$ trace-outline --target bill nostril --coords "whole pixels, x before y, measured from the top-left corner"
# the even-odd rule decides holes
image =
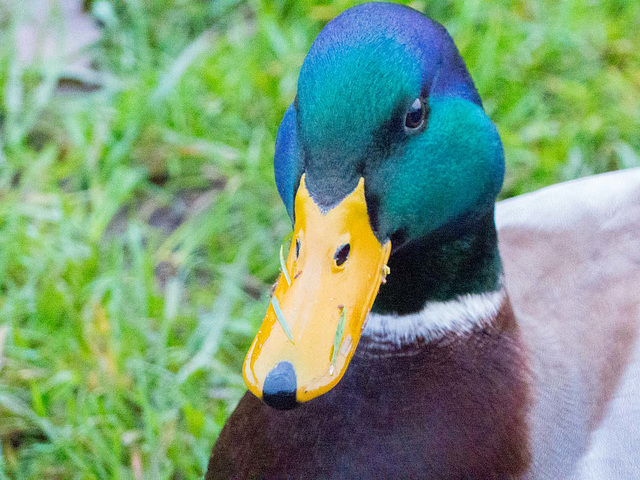
[[[294,367],[290,362],[279,362],[268,374],[265,380],[263,388],[263,401],[268,405],[276,409],[285,410],[294,408],[297,404],[296,396],[297,384],[297,380]]]
[[[296,239],[295,248],[295,255],[296,261],[299,257],[300,253],[300,245],[301,247],[300,240],[298,239]]]
[[[345,263],[349,256],[350,250],[350,244],[348,243],[338,247],[334,256],[334,260],[336,261],[336,265],[339,267],[343,265]]]

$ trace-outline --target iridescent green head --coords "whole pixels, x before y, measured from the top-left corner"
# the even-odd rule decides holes
[[[411,9],[397,5],[376,3],[352,8],[329,23],[313,43],[300,72],[297,99],[285,114],[276,143],[275,170],[277,186],[294,224],[293,241],[265,318],[244,363],[244,376],[250,391],[275,408],[290,408],[330,391],[347,371],[370,312],[401,314],[417,312],[427,303],[498,288],[500,271],[492,209],[502,182],[504,170],[503,150],[495,127],[484,112],[477,92],[455,45],[443,27]]]
[[[305,171],[310,194],[323,209],[331,209],[356,188],[360,177],[365,177],[365,191],[372,227],[380,241],[391,238],[395,246],[481,218],[492,208],[502,183],[504,171],[503,150],[497,130],[485,113],[475,87],[451,38],[442,26],[412,9],[395,4],[373,3],[352,8],[328,23],[312,45],[301,69],[296,100],[286,113],[279,131],[276,147],[275,168],[278,189],[292,219],[294,197],[301,176]]]

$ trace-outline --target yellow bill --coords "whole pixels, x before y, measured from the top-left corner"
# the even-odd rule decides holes
[[[285,264],[286,272],[281,273],[265,317],[245,359],[243,373],[246,384],[253,394],[275,408],[289,408],[323,394],[335,386],[343,376],[356,348],[369,313],[388,268],[385,267],[392,247],[388,240],[383,246],[375,236],[370,226],[364,193],[364,179],[360,178],[357,188],[339,204],[324,214],[309,195],[303,174],[295,201],[295,222],[292,242]]]

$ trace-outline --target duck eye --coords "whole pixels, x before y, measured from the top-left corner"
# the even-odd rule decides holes
[[[411,131],[420,128],[424,123],[426,117],[427,111],[427,107],[425,103],[422,98],[416,98],[410,107],[406,115],[405,120],[405,125],[406,129]]]
[[[299,258],[300,250],[300,240],[298,239],[296,239],[295,252],[295,256],[297,260]]]
[[[339,247],[336,252],[334,256],[334,260],[335,260],[337,266],[341,266],[345,263],[348,258],[350,251],[350,244],[347,243]]]

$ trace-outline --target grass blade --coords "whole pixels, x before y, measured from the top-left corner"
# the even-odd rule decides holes
[[[272,298],[271,302],[279,322],[290,341],[295,345],[294,339],[293,338],[292,333],[286,321],[276,296],[274,295]]]
[[[280,249],[280,260],[281,270],[289,286],[291,285],[291,280],[285,263],[284,254],[284,243],[282,243]]]
[[[346,308],[343,307],[341,310],[340,317],[335,336],[334,340],[332,357],[331,360],[331,366],[335,365],[336,360],[338,351],[342,342],[343,332],[344,334],[344,329],[346,321]]]
[[[151,104],[154,105],[163,100],[176,86],[182,78],[189,67],[203,54],[209,51],[213,44],[215,37],[214,32],[209,30],[204,32],[188,46],[183,51],[178,57],[170,68],[161,78],[151,96]]]

